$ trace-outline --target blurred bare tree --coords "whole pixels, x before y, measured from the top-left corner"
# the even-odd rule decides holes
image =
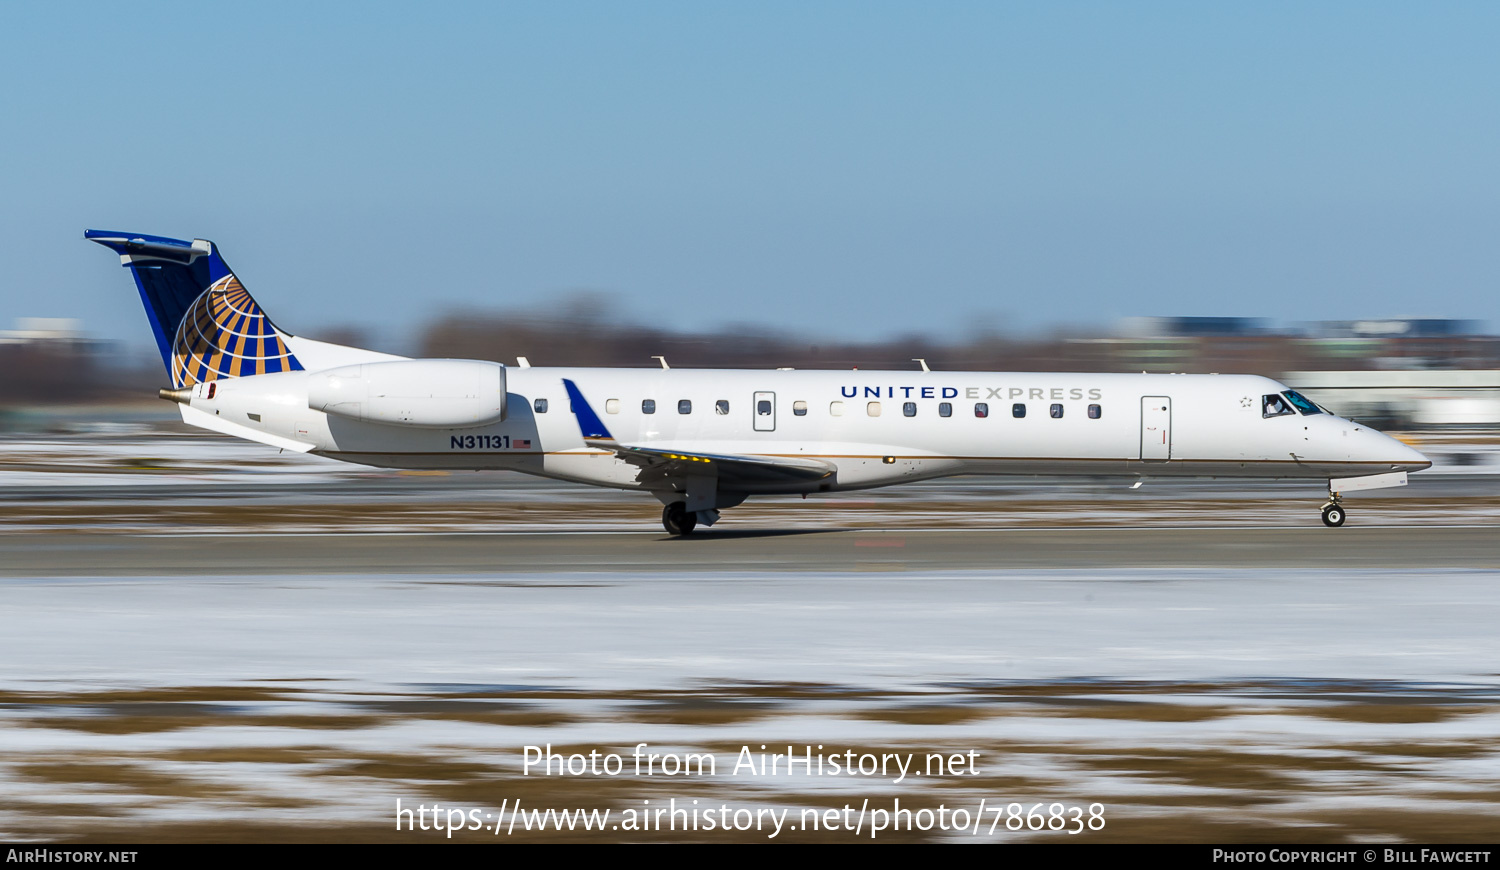
[[[579,291],[540,308],[511,311],[468,311],[452,313],[423,328],[414,344],[418,356],[487,359],[510,364],[523,355],[536,365],[651,367],[658,364],[651,357],[663,354],[674,366],[739,368],[914,369],[922,358],[936,371],[1124,371],[1253,373],[1275,376],[1288,371],[1439,368],[1456,369],[1500,368],[1500,338],[1469,334],[1351,338],[1258,328],[1239,334],[1183,335],[1161,330],[1124,334],[1058,330],[1042,336],[1010,336],[984,315],[972,318],[970,328],[936,337],[916,332],[871,340],[843,340],[774,329],[761,324],[734,324],[703,332],[673,331],[640,323],[611,294]],[[155,351],[130,354],[112,343],[78,340],[0,343],[0,404],[53,404],[149,398],[167,381]],[[370,333],[355,327],[325,329],[310,337],[358,347],[372,347]]]
[[[548,309],[501,312],[468,311],[449,315],[430,325],[422,334],[419,353],[424,356],[489,359],[509,363],[524,355],[535,365],[600,366],[654,366],[653,355],[665,355],[672,364],[695,367],[770,368],[774,367],[904,369],[915,367],[914,359],[926,359],[934,369],[992,371],[1150,371],[1279,373],[1290,369],[1357,368],[1375,365],[1374,359],[1332,355],[1325,344],[1279,333],[1238,336],[1122,338],[1061,331],[1038,337],[1009,337],[981,319],[969,333],[938,339],[918,332],[867,341],[835,340],[776,330],[757,324],[735,324],[702,333],[675,332],[639,324],[607,294],[577,293]],[[1473,346],[1466,346],[1466,361],[1474,364]]]

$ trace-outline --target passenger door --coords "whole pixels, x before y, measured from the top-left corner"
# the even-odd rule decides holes
[[[1171,459],[1171,401],[1169,397],[1148,397],[1141,398],[1141,460],[1165,462]]]

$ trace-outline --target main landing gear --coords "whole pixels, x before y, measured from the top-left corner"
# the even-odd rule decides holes
[[[662,521],[666,531],[673,536],[685,536],[691,534],[697,523],[697,513],[687,511],[685,502],[678,501],[666,505],[663,510]]]
[[[721,517],[720,509],[737,506],[745,500],[746,494],[742,492],[716,490],[717,478],[689,476],[684,483],[675,486],[671,489],[658,490],[654,493],[665,505],[662,514],[662,522],[665,529],[670,535],[681,537],[691,534],[697,526],[710,527],[716,524]]]

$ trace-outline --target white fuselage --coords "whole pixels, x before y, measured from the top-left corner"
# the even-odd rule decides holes
[[[1294,478],[1332,478],[1418,470],[1431,464],[1420,453],[1368,427],[1330,414],[1263,416],[1262,397],[1288,388],[1266,377],[1235,375],[645,369],[505,368],[505,420],[481,427],[436,429],[361,421],[313,410],[308,406],[308,372],[288,372],[222,382],[211,400],[200,386],[183,413],[186,421],[269,443],[357,463],[394,468],[506,469],[596,485],[643,489],[638,468],[606,449],[586,443],[562,382],[571,379],[617,443],[660,449],[822,460],[837,469],[828,479],[742,486],[747,493],[838,491],[959,474],[1029,474]]]

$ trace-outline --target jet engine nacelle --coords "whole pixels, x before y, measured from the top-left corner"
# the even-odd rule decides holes
[[[458,428],[488,425],[505,419],[506,381],[504,367],[497,363],[471,360],[421,359],[377,362],[351,365],[308,374],[307,386],[308,406],[315,410],[360,421],[434,428]]]

